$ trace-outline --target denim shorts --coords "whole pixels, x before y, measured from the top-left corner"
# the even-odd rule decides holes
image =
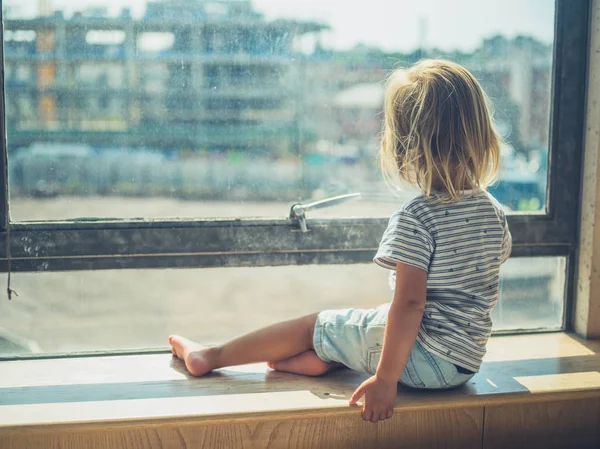
[[[390,304],[386,304],[377,308],[365,310],[361,309],[327,310],[320,313],[316,321],[313,339],[315,351],[323,361],[340,363],[353,370],[373,375],[376,371],[381,356],[385,329]],[[472,378],[474,374],[466,372],[455,365],[425,350],[420,343],[416,342],[412,350],[399,383],[409,387],[424,389],[450,389],[462,385]]]

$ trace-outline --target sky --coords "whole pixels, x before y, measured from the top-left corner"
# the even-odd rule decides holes
[[[459,50],[470,51],[479,46],[483,38],[499,33],[511,37],[521,34],[534,36],[544,42],[551,43],[553,39],[554,19],[554,0],[329,0],[254,0],[253,4],[267,19],[286,18],[313,20],[328,24],[332,31],[323,34],[323,44],[338,49],[349,49],[360,43],[390,51],[413,51],[422,41],[427,48],[435,47],[445,50]],[[143,15],[146,0],[50,0],[54,9],[62,9],[69,13],[90,7],[107,6],[110,12],[115,14],[124,6],[130,7],[136,16]],[[16,6],[24,13],[35,11],[39,0],[4,0],[4,6]]]

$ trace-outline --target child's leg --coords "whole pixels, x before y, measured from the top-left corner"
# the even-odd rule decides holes
[[[185,362],[188,370],[192,375],[201,376],[212,370],[225,367],[259,362],[280,361],[288,359],[313,349],[313,336],[315,323],[318,315],[313,314],[301,318],[272,325],[235,339],[219,347],[206,348],[187,339],[177,336],[171,336],[169,340],[174,354]],[[306,361],[310,360],[304,356]]]
[[[314,350],[309,350],[290,358],[274,362],[268,362],[267,365],[274,370],[287,372],[311,376],[319,376],[337,368],[343,367],[343,365],[332,362],[326,362],[319,358],[319,357]]]

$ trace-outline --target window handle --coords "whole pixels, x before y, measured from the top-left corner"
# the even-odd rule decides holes
[[[290,220],[294,220],[298,222],[301,230],[304,233],[309,231],[306,224],[306,212],[327,207],[331,207],[352,199],[356,199],[360,197],[360,193],[349,194],[341,195],[303,204],[298,202],[291,207],[289,218]]]

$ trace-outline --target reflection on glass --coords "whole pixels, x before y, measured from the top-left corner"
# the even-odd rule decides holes
[[[409,65],[424,57],[450,59],[469,67],[494,101],[496,126],[506,140],[501,181],[491,190],[510,210],[535,211],[544,209],[547,170],[554,4],[552,0],[485,2],[433,0],[393,5],[383,0],[356,3],[254,0],[170,0],[145,2],[105,1],[105,8],[90,0],[76,3],[58,0],[40,10],[22,0],[3,1],[5,12],[5,65],[11,213],[14,220],[43,220],[79,217],[132,217],[283,216],[292,202],[360,191],[363,199],[327,213],[339,216],[357,215],[388,216],[411,192],[391,193],[382,182],[375,162],[382,114],[383,81],[392,68]]]
[[[268,324],[326,309],[338,309],[352,307],[375,307],[392,299],[387,271],[373,265],[349,265],[345,266],[299,266],[259,268],[229,268],[182,270],[136,270],[14,274],[13,286],[19,293],[19,300],[4,301],[0,322],[0,357],[18,354],[94,351],[112,351],[125,349],[166,348],[166,338],[171,333],[180,333],[207,344],[220,342]],[[495,330],[558,329],[562,328],[565,263],[563,258],[533,258],[529,259],[511,259],[502,267],[500,301],[493,313]]]

